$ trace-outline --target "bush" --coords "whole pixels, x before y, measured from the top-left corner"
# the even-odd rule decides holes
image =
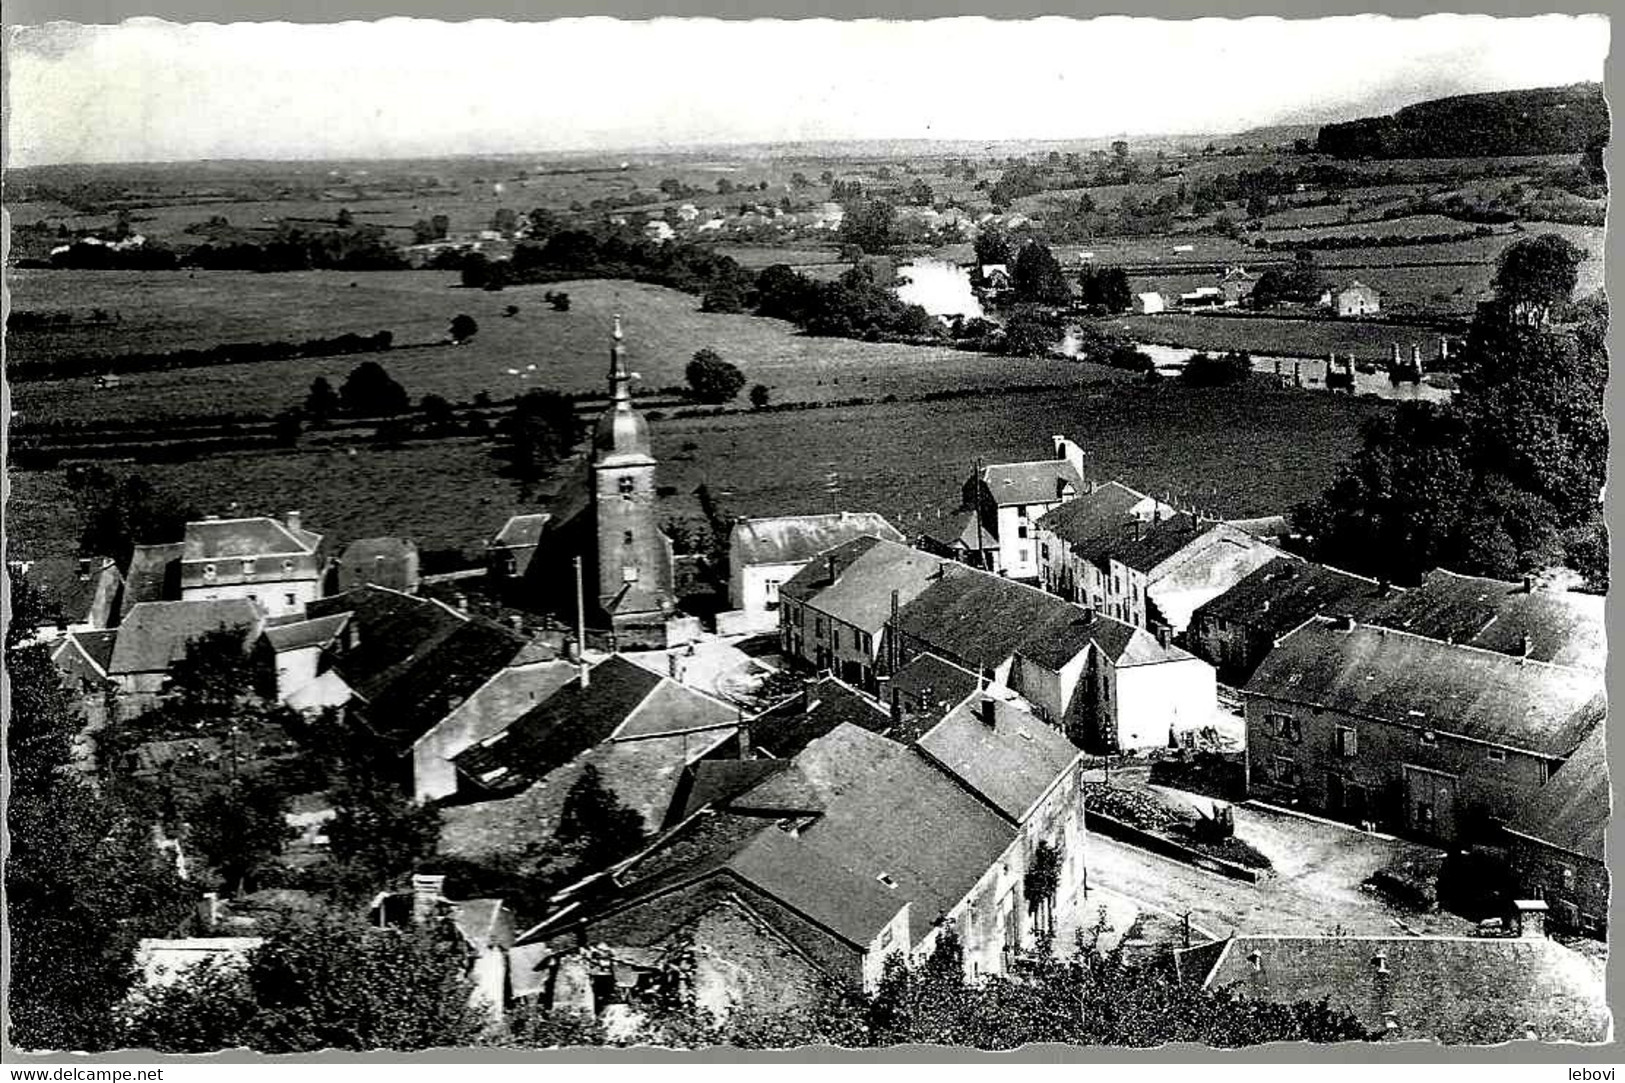
[[[1231,385],[1245,380],[1250,376],[1252,369],[1250,353],[1230,351],[1218,356],[1210,355],[1204,352],[1193,354],[1182,371],[1181,378],[1188,387],[1214,387]]]
[[[686,368],[685,374],[692,393],[699,401],[709,403],[724,403],[736,397],[745,385],[745,377],[737,367],[725,361],[713,349],[705,348],[696,352]]]

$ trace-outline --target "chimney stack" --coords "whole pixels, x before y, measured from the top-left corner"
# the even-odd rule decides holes
[[[1372,957],[1371,962],[1375,973],[1385,975],[1391,973],[1389,969],[1387,955],[1385,949],[1379,946]]]
[[[301,528],[301,512],[297,510],[293,510],[286,513],[285,519],[288,530],[295,533],[299,532]]]
[[[590,668],[584,657],[578,658],[579,666],[579,687],[586,690],[590,685]]]
[[[1533,593],[1535,580],[1533,575],[1527,574],[1523,576],[1522,587],[1524,593]]]
[[[1168,649],[1171,644],[1171,627],[1166,624],[1159,624],[1156,629],[1156,634],[1159,645],[1164,649]]]
[[[1388,597],[1392,591],[1392,586],[1388,579],[1384,578],[1378,580],[1378,596],[1384,598]]]
[[[668,654],[668,675],[673,680],[680,681],[682,677],[682,670],[680,657],[677,653]]]
[[[1544,938],[1546,934],[1545,927],[1548,908],[1546,901],[1538,900],[1516,900],[1512,903],[1513,911],[1513,921],[1519,938],[1538,939]]]
[[[1526,634],[1521,637],[1521,657],[1525,659],[1529,658],[1532,653],[1533,644],[1532,638]]]
[[[833,584],[837,579],[837,562],[834,553],[826,554],[826,568],[828,583]]]
[[[1356,625],[1355,618],[1349,614],[1345,614],[1338,617],[1334,625],[1338,631],[1349,632],[1353,631]]]
[[[996,720],[996,699],[986,698],[979,703],[978,711],[981,722],[990,729],[995,728]]]
[[[412,888],[413,902],[412,917],[415,924],[424,924],[434,915],[436,907],[443,899],[443,890],[446,877],[442,875],[414,874],[412,878]]]

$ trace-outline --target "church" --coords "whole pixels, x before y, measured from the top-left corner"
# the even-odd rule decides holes
[[[594,425],[589,459],[552,502],[549,512],[514,517],[487,547],[491,575],[508,581],[511,600],[575,616],[575,559],[581,560],[582,593],[589,630],[611,633],[616,649],[663,648],[688,640],[687,622],[677,617],[672,544],[658,526],[656,474],[648,423],[633,404],[620,315],[615,315],[608,379],[611,403]]]

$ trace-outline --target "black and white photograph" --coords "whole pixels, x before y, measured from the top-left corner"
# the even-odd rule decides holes
[[[1393,1057],[1517,1044],[1574,1065],[1615,1039],[1608,992],[1607,483],[1607,14],[1265,17],[424,18],[215,19],[42,20],[5,26],[6,1049],[20,1054],[387,1053],[521,1059],[547,1051],[887,1050],[1190,1049],[1215,1061],[1280,1043]]]

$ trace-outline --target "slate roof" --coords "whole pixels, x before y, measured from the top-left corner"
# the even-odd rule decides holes
[[[184,658],[190,641],[206,633],[223,628],[241,628],[253,633],[259,628],[262,617],[256,605],[246,599],[144,602],[135,606],[122,620],[107,670],[112,675],[167,671],[173,663]]]
[[[537,545],[544,530],[553,517],[550,513],[534,513],[512,516],[503,526],[493,538],[490,544],[493,547],[517,547]]]
[[[935,762],[1015,823],[1021,823],[1032,808],[1081,753],[1060,731],[1048,725],[1011,700],[984,693],[968,699],[919,739],[918,746]],[[984,704],[992,704],[993,723],[990,727],[983,719]]]
[[[210,519],[186,523],[183,558],[188,561],[241,558],[314,552],[321,537],[302,530],[296,536],[283,522],[267,517],[233,519]]]
[[[803,563],[836,546],[860,536],[868,535],[899,543],[905,542],[904,536],[879,514],[868,512],[843,512],[833,514],[747,519],[736,520],[730,535],[730,561],[737,565]]]
[[[1062,498],[1060,491],[1061,485],[1070,485],[1074,494],[1083,492],[1085,483],[1074,467],[1066,459],[989,465],[983,468],[981,479],[996,505],[1001,506],[1055,503]]]
[[[1606,711],[1602,675],[1540,662],[1528,662],[1495,652],[1449,644],[1403,632],[1362,625],[1343,632],[1327,619],[1307,623],[1278,642],[1243,691],[1420,729],[1432,730],[1552,757],[1567,757]]]
[[[1197,519],[1186,513],[1178,513],[1168,518],[1117,532],[1115,545],[1109,555],[1129,568],[1145,573],[1149,573],[1206,534],[1215,524]]]
[[[1509,653],[1523,654],[1523,637],[1529,637],[1531,658],[1602,672],[1606,662],[1605,603],[1603,596],[1541,589],[1525,590],[1522,584],[1435,570],[1427,574],[1421,585],[1393,598],[1388,605],[1370,617],[1371,622],[1450,642],[1464,643]]]
[[[1229,590],[1194,610],[1191,620],[1218,619],[1245,624],[1261,632],[1279,636],[1313,617],[1350,615],[1364,622],[1392,604],[1393,594],[1384,599],[1377,581],[1289,556],[1275,558],[1249,574]]]
[[[370,583],[354,589],[306,603],[307,620],[350,613],[357,644],[346,648],[337,666],[347,682],[367,699],[379,694],[406,665],[426,654],[467,620],[463,615],[440,603]]]
[[[966,566],[890,541],[865,535],[837,547],[824,555],[835,562],[837,575],[833,584],[829,582],[827,561],[821,559],[807,565],[780,587],[780,597],[803,602],[841,622],[876,635],[890,617],[891,591],[898,590],[901,604],[906,605],[935,579],[971,573]]]
[[[122,614],[128,614],[136,604],[178,598],[180,593],[179,562],[185,547],[183,542],[134,546],[125,582],[120,608]]]
[[[667,821],[668,827],[688,818],[704,806],[723,803],[752,789],[764,781],[768,776],[792,768],[791,762],[786,759],[763,758],[747,760],[703,760],[688,767],[679,783]]]
[[[1587,959],[1547,938],[1389,937],[1343,936],[1306,937],[1240,936],[1232,938],[1202,982],[1206,988],[1224,989],[1262,1001],[1322,1001],[1351,1012],[1375,1034],[1384,1034],[1389,1014],[1397,1025],[1393,1038],[1489,1043],[1522,1038],[1531,1028],[1539,1038],[1602,1041],[1610,1029],[1602,975]],[[1378,976],[1373,958],[1381,951],[1388,973]],[[1257,969],[1248,958],[1256,951]]]
[[[374,685],[371,695],[364,692],[366,717],[375,731],[403,746],[409,745],[511,662],[527,643],[524,637],[488,619],[476,616],[465,620],[421,654],[415,655],[405,664],[391,670],[386,684]],[[350,675],[339,660],[334,665],[347,680]]]
[[[411,540],[397,537],[374,537],[355,540],[345,547],[339,561],[344,564],[369,563],[381,557],[387,560],[403,560],[418,550],[416,543]]]
[[[942,715],[979,688],[980,680],[978,673],[928,653],[917,656],[898,669],[892,676],[889,688],[896,691],[901,705]]]
[[[1082,543],[1116,527],[1129,517],[1132,509],[1150,498],[1114,480],[1103,484],[1049,511],[1036,521],[1037,526],[1069,544]]]
[[[854,724],[873,732],[884,733],[892,726],[889,713],[837,678],[824,677],[797,695],[768,709],[749,721],[751,746],[781,759],[795,756],[812,741],[825,735],[844,724]]]
[[[64,640],[64,644],[70,641],[96,666],[105,674],[111,664],[114,648],[118,634],[118,629],[101,629],[69,633]]]
[[[1072,642],[1082,649],[1086,642],[1069,637],[1072,626],[1086,614],[1083,609],[1049,593],[992,574],[964,567],[957,573],[934,582],[900,608],[897,625],[907,637],[939,655],[968,668],[997,667],[1029,643],[1037,652],[1053,654]]]
[[[923,537],[947,549],[958,548],[973,552],[977,552],[998,547],[998,539],[982,525],[979,515],[974,510],[961,510],[935,521],[921,531]]]
[[[29,562],[24,579],[40,593],[46,612],[70,624],[88,620],[104,576],[111,575],[117,578],[119,574],[104,557],[89,558],[85,575],[80,575],[81,559],[69,557],[49,557]]]
[[[1606,760],[1606,727],[1598,724],[1542,788],[1509,820],[1508,831],[1601,863],[1605,861],[1605,833],[1611,813],[1610,777]]]
[[[1261,539],[1273,542],[1285,537],[1291,533],[1291,524],[1285,515],[1274,515],[1251,518],[1225,520],[1229,525]]]
[[[325,647],[342,633],[350,618],[350,614],[337,614],[329,616],[266,627],[265,636],[274,651],[281,652],[312,647]]]
[[[452,760],[460,772],[475,784],[497,793],[522,788],[546,777],[587,750],[609,740],[628,745],[652,739],[731,728],[738,721],[735,708],[646,669],[617,654],[591,668],[587,688],[577,682],[567,683],[505,728],[462,751]]]

